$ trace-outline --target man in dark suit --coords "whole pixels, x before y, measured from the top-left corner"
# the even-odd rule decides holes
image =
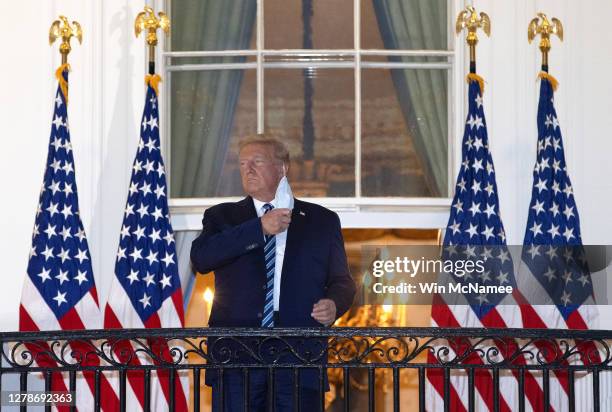
[[[289,153],[281,142],[258,135],[241,143],[239,157],[242,185],[248,196],[237,203],[224,203],[207,209],[204,215],[202,234],[192,243],[191,260],[196,273],[215,272],[215,295],[209,322],[210,327],[306,327],[329,326],[351,307],[355,292],[355,285],[348,268],[339,219],[335,213],[321,206],[295,199],[292,210],[278,203],[277,189],[286,174],[289,164]],[[243,372],[225,369],[223,377],[224,411],[243,411]],[[266,397],[269,381],[266,369],[249,371],[250,410],[263,411],[269,401]],[[277,411],[291,411],[293,406],[293,374],[286,370],[278,370],[274,381],[276,394],[275,405]],[[318,370],[301,372],[300,383],[302,390],[300,394],[301,411],[316,410],[319,400]],[[212,370],[206,374],[206,383],[213,386],[213,410],[220,411],[219,374]],[[230,341],[208,339],[209,352],[215,357],[215,346],[241,351]],[[306,352],[317,353],[316,340],[314,346],[306,344]],[[233,361],[253,361],[245,354],[246,358],[233,357]],[[324,353],[325,344],[319,341],[318,351]],[[292,361],[290,354],[284,360]],[[323,355],[320,363],[326,362]]]

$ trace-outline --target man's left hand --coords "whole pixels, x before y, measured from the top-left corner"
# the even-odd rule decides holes
[[[331,325],[336,319],[336,311],[337,311],[335,303],[332,299],[321,299],[313,305],[313,309],[311,315],[315,320],[324,325],[327,326]]]

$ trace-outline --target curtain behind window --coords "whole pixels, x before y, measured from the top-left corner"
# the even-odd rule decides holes
[[[447,104],[447,72],[438,70],[390,70],[400,105],[407,125],[418,125],[415,129],[411,128],[415,147],[422,161],[428,186],[434,196],[446,195],[448,183],[447,154],[448,147],[447,138],[448,109]],[[382,38],[386,49],[424,49],[447,50],[447,2],[443,0],[372,0]],[[402,62],[402,56],[389,56],[389,62]],[[440,61],[423,56],[420,61]]]
[[[243,70],[173,72],[171,92],[171,187],[172,197],[190,197],[215,196],[222,168],[225,161],[243,74]],[[172,50],[205,50],[248,49],[256,16],[256,0],[173,0],[172,5],[173,33],[172,40]],[[244,57],[214,58],[214,63],[243,62]],[[187,59],[181,59],[180,63],[188,63]],[[193,63],[203,60],[194,58]],[[213,62],[210,57],[205,62]]]

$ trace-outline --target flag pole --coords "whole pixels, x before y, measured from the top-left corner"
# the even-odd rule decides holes
[[[465,28],[468,33],[466,39],[470,49],[470,74],[476,74],[476,47],[478,40],[477,30],[482,29],[487,36],[490,36],[490,31],[491,25],[489,16],[486,13],[482,12],[478,14],[473,6],[470,5],[464,10],[459,13],[456,22],[456,34],[459,35]]]
[[[170,20],[164,12],[159,12],[158,14],[159,18],[156,17],[153,9],[149,6],[145,6],[144,11],[138,14],[135,20],[135,34],[137,38],[142,31],[146,30],[147,34],[145,39],[148,46],[149,59],[148,70],[149,75],[155,75],[155,48],[158,44],[157,29],[161,28],[168,36],[170,32]]]
[[[528,28],[528,40],[530,45],[537,35],[541,36],[539,47],[542,54],[542,63],[541,70],[547,74],[549,70],[549,60],[548,58],[551,47],[551,43],[550,39],[551,35],[557,35],[562,42],[564,32],[562,23],[559,19],[553,18],[549,21],[546,14],[539,12],[535,18],[530,21]]]

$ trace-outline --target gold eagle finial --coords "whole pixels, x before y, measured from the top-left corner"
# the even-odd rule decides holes
[[[51,25],[49,32],[49,44],[52,45],[57,39],[61,38],[62,42],[60,45],[60,52],[62,56],[62,64],[67,64],[67,56],[71,50],[70,40],[74,36],[82,45],[82,30],[80,24],[74,20],[71,25],[66,17],[60,15],[58,20],[55,20]]]
[[[491,25],[489,16],[486,13],[482,12],[478,14],[473,6],[467,6],[467,8],[459,13],[456,23],[456,34],[460,34],[463,29],[468,29],[468,36],[467,40],[469,45],[471,41],[478,42],[477,33],[477,29],[482,29],[487,36],[490,36]]]
[[[158,43],[157,30],[161,28],[168,36],[170,32],[170,20],[166,14],[160,11],[158,14],[159,18],[156,17],[154,11],[151,7],[145,6],[144,11],[139,13],[136,18],[134,27],[136,37],[138,37],[140,33],[146,30],[147,31],[146,40],[149,51],[149,74],[153,74],[155,71],[155,47]]]
[[[154,46],[158,44],[157,29],[160,28],[168,35],[170,32],[170,21],[167,15],[163,12],[158,13],[159,18],[156,17],[152,7],[145,6],[144,11],[138,14],[135,20],[135,34],[137,38],[143,30],[147,30],[146,42],[150,46]]]
[[[482,12],[478,14],[475,8],[471,5],[466,7],[466,9],[461,11],[458,15],[455,26],[457,36],[465,29],[467,29],[467,35],[466,39],[470,49],[470,62],[475,64],[475,47],[478,42],[478,38],[477,33],[478,29],[482,29],[487,36],[490,36],[491,30],[491,22],[489,17],[486,13]]]
[[[561,21],[555,17],[549,20],[545,13],[539,12],[535,18],[530,21],[528,28],[528,40],[530,44],[538,34],[542,37],[539,46],[543,56],[542,62],[543,66],[548,66],[548,54],[551,48],[551,43],[550,39],[551,35],[557,35],[560,40],[563,41],[564,30]]]

